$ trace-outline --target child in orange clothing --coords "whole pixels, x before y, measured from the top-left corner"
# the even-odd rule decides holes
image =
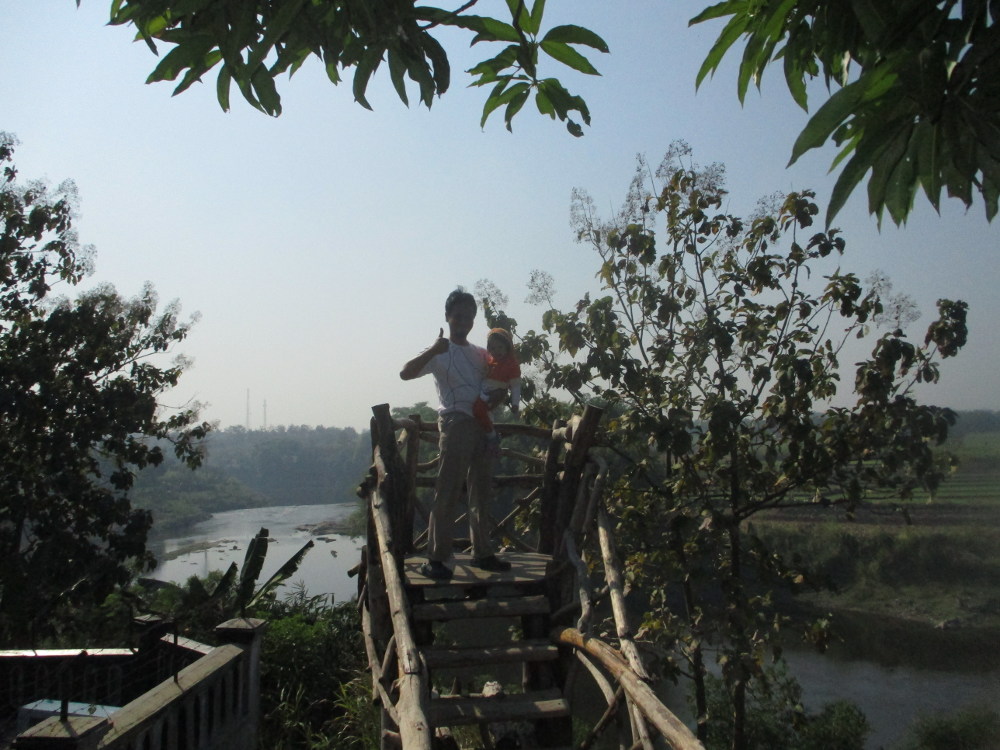
[[[511,334],[503,328],[493,328],[489,333],[487,339],[487,350],[490,355],[480,397],[473,403],[473,415],[483,428],[486,434],[487,445],[492,453],[499,453],[499,438],[494,429],[490,411],[498,405],[509,390],[510,394],[510,406],[513,413],[518,415],[521,395],[521,374]]]

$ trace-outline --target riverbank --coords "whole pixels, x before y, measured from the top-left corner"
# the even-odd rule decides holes
[[[920,618],[909,618],[868,609],[837,607],[835,602],[809,599],[797,603],[793,616],[793,631],[800,631],[795,625],[821,616],[830,620],[832,636],[829,648],[832,653],[840,658],[873,662],[887,668],[902,667],[979,674],[1000,670],[1000,624],[934,624]]]

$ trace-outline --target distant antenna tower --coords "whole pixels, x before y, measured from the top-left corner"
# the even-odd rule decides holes
[[[267,428],[267,402],[265,398],[263,401],[263,429],[266,430]]]
[[[248,387],[246,395],[246,422],[245,426],[248,431],[250,430],[250,391]]]

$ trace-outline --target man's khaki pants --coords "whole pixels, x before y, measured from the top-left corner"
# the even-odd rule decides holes
[[[467,479],[469,491],[469,525],[474,558],[484,558],[493,554],[490,532],[489,508],[492,488],[491,484],[493,461],[486,455],[483,429],[472,416],[461,413],[449,413],[439,418],[439,436],[440,462],[436,485],[434,505],[429,520],[428,559],[443,562],[451,557],[454,521],[463,484]]]

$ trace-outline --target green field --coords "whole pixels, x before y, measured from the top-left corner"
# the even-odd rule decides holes
[[[880,618],[929,628],[953,640],[957,631],[1000,633],[1000,432],[969,433],[941,447],[959,458],[959,464],[932,501],[928,493],[919,493],[909,502],[873,503],[850,517],[839,511],[788,511],[756,517],[753,523],[755,531],[787,559],[798,558],[831,585],[803,596],[816,609],[839,612],[848,617]]]
[[[1000,432],[972,433],[946,443],[943,448],[958,457],[959,465],[954,473],[945,483],[939,492],[935,501],[979,505],[1000,504]]]

